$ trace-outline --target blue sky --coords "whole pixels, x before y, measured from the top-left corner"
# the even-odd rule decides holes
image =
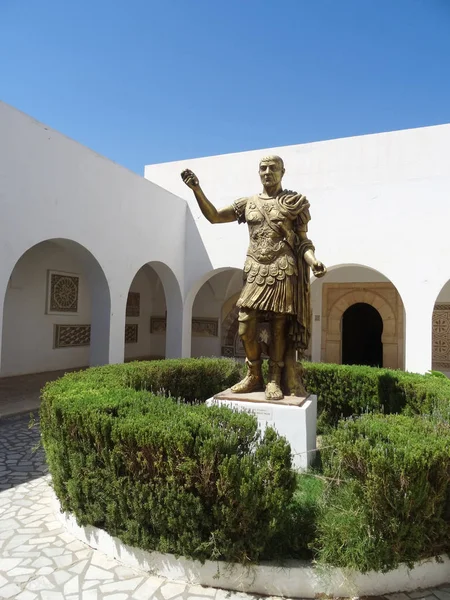
[[[0,99],[140,174],[146,164],[450,122],[450,0],[217,0],[0,0]]]

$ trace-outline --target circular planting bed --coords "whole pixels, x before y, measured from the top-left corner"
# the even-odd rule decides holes
[[[450,580],[449,564],[444,556],[450,551],[450,380],[432,375],[422,376],[389,370],[305,363],[306,389],[318,395],[319,428],[322,435],[320,455],[312,472],[298,475],[292,468],[289,444],[270,427],[261,436],[254,416],[220,407],[206,407],[203,401],[239,380],[243,366],[229,359],[187,359],[132,363],[102,367],[68,375],[44,387],[40,414],[43,441],[54,489],[62,510],[76,518],[79,535],[88,535],[92,546],[98,537],[120,559],[133,554],[150,570],[164,575],[161,565],[172,565],[165,575],[175,579],[173,561],[178,561],[179,576],[208,585],[263,593],[305,596],[322,592],[344,595],[384,593],[440,584]],[[302,580],[311,582],[310,591],[299,586]],[[373,583],[384,580],[383,590]]]

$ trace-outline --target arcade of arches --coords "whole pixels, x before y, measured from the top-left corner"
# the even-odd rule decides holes
[[[96,282],[101,276],[93,258],[89,257],[73,244],[59,240],[49,240],[34,247],[23,255],[12,272],[5,298],[3,325],[1,376],[83,367],[92,364],[93,340],[89,341],[91,324],[94,331],[96,316],[93,310],[93,297],[103,291],[96,290]],[[394,285],[380,273],[366,267],[354,265],[345,265],[330,270],[326,278],[312,282],[312,341],[306,353],[306,359],[325,362],[367,364],[404,369],[404,330],[405,318],[402,300]],[[244,352],[239,338],[236,303],[242,284],[242,270],[232,268],[213,273],[198,289],[192,305],[191,356],[230,356],[243,360]],[[124,325],[125,360],[164,358],[166,354],[166,330],[167,310],[165,288],[155,265],[148,263],[137,272],[129,288]],[[450,376],[450,280],[438,295],[433,316],[433,368]],[[260,323],[259,339],[263,347],[263,356],[267,354],[267,345],[270,340],[270,326]],[[52,298],[51,278],[52,272],[63,286],[60,299]],[[52,308],[51,303],[58,300],[63,304]]]

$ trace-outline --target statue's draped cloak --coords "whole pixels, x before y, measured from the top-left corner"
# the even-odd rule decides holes
[[[297,349],[303,350],[308,347],[311,331],[311,322],[309,268],[303,257],[307,249],[314,249],[312,242],[303,235],[299,236],[299,232],[306,232],[310,217],[308,201],[294,192],[283,191],[275,198],[266,198],[259,196],[254,196],[237,200],[233,205],[238,222],[248,224],[250,237],[250,241],[244,268],[244,286],[236,306],[264,312],[287,314],[289,318],[289,336],[291,344]]]

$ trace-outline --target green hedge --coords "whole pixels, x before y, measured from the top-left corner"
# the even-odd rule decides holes
[[[85,385],[97,388],[105,386],[109,389],[112,386],[133,388],[137,390],[146,390],[176,398],[189,403],[197,402],[203,402],[221,390],[230,387],[242,378],[243,365],[232,359],[202,358],[191,358],[187,359],[178,359],[147,361],[138,361],[92,368],[83,371],[71,373],[65,376],[70,382],[81,381]]]
[[[139,391],[126,386],[143,387],[149,384],[148,374],[154,375],[154,364],[100,368],[68,375],[44,388],[40,414],[42,438],[55,491],[63,508],[74,513],[79,523],[99,526],[127,543],[146,549],[185,555],[203,560],[207,558],[244,562],[255,561],[285,550],[280,546],[281,532],[287,531],[286,508],[291,503],[296,485],[295,473],[291,469],[290,445],[269,427],[261,439],[255,417],[225,408],[181,403],[169,397],[159,397],[147,391]],[[213,376],[229,377],[234,368],[229,361],[196,361],[197,365]],[[193,397],[199,392],[209,394],[210,381],[195,382]],[[189,374],[194,361],[187,361],[181,372]],[[166,374],[174,371],[177,363],[165,366]],[[177,379],[177,394],[185,384]],[[165,379],[160,373],[159,382]]]
[[[305,384],[308,392],[318,395],[318,431],[321,433],[335,427],[340,419],[367,413],[381,413],[430,414],[437,411],[442,418],[450,419],[450,382],[449,378],[361,366],[354,366],[303,362]],[[123,387],[132,387],[137,390],[145,389],[159,394],[163,393],[190,403],[203,402],[214,394],[231,386],[243,377],[244,365],[232,359],[194,358],[127,363],[123,365],[110,365],[68,375],[72,381],[79,378],[97,387],[104,385],[109,387],[113,384]],[[267,360],[262,369],[267,373]]]
[[[421,416],[410,417],[403,415],[366,415],[354,420],[342,421],[336,430],[324,438],[322,456],[325,474],[332,483],[328,489],[318,523],[317,550],[321,561],[344,567],[356,568],[361,571],[376,570],[387,570],[397,567],[401,561],[410,564],[421,558],[450,552],[450,426],[444,422],[437,422]]]
[[[449,421],[450,411],[450,380],[444,376],[422,375],[400,371],[362,366],[339,365],[319,363],[304,363],[305,383],[308,391],[318,395],[318,431],[323,432],[335,427],[340,419],[367,413],[376,413],[393,414],[402,413],[410,415],[435,413]]]
[[[207,409],[202,402],[240,379],[245,366],[230,359],[183,359],[112,365],[69,374],[45,387],[41,409],[42,438],[55,489],[64,509],[74,512],[80,523],[98,525],[132,545],[194,557],[246,562],[274,558],[315,558],[320,561],[363,571],[393,569],[398,563],[448,551],[450,503],[449,478],[450,380],[429,374],[425,376],[368,367],[304,363],[306,389],[318,395],[319,429],[328,433],[322,441],[325,473],[297,476],[292,472],[289,445],[271,430],[260,440],[253,417],[224,409]],[[341,417],[364,416],[339,423]]]

